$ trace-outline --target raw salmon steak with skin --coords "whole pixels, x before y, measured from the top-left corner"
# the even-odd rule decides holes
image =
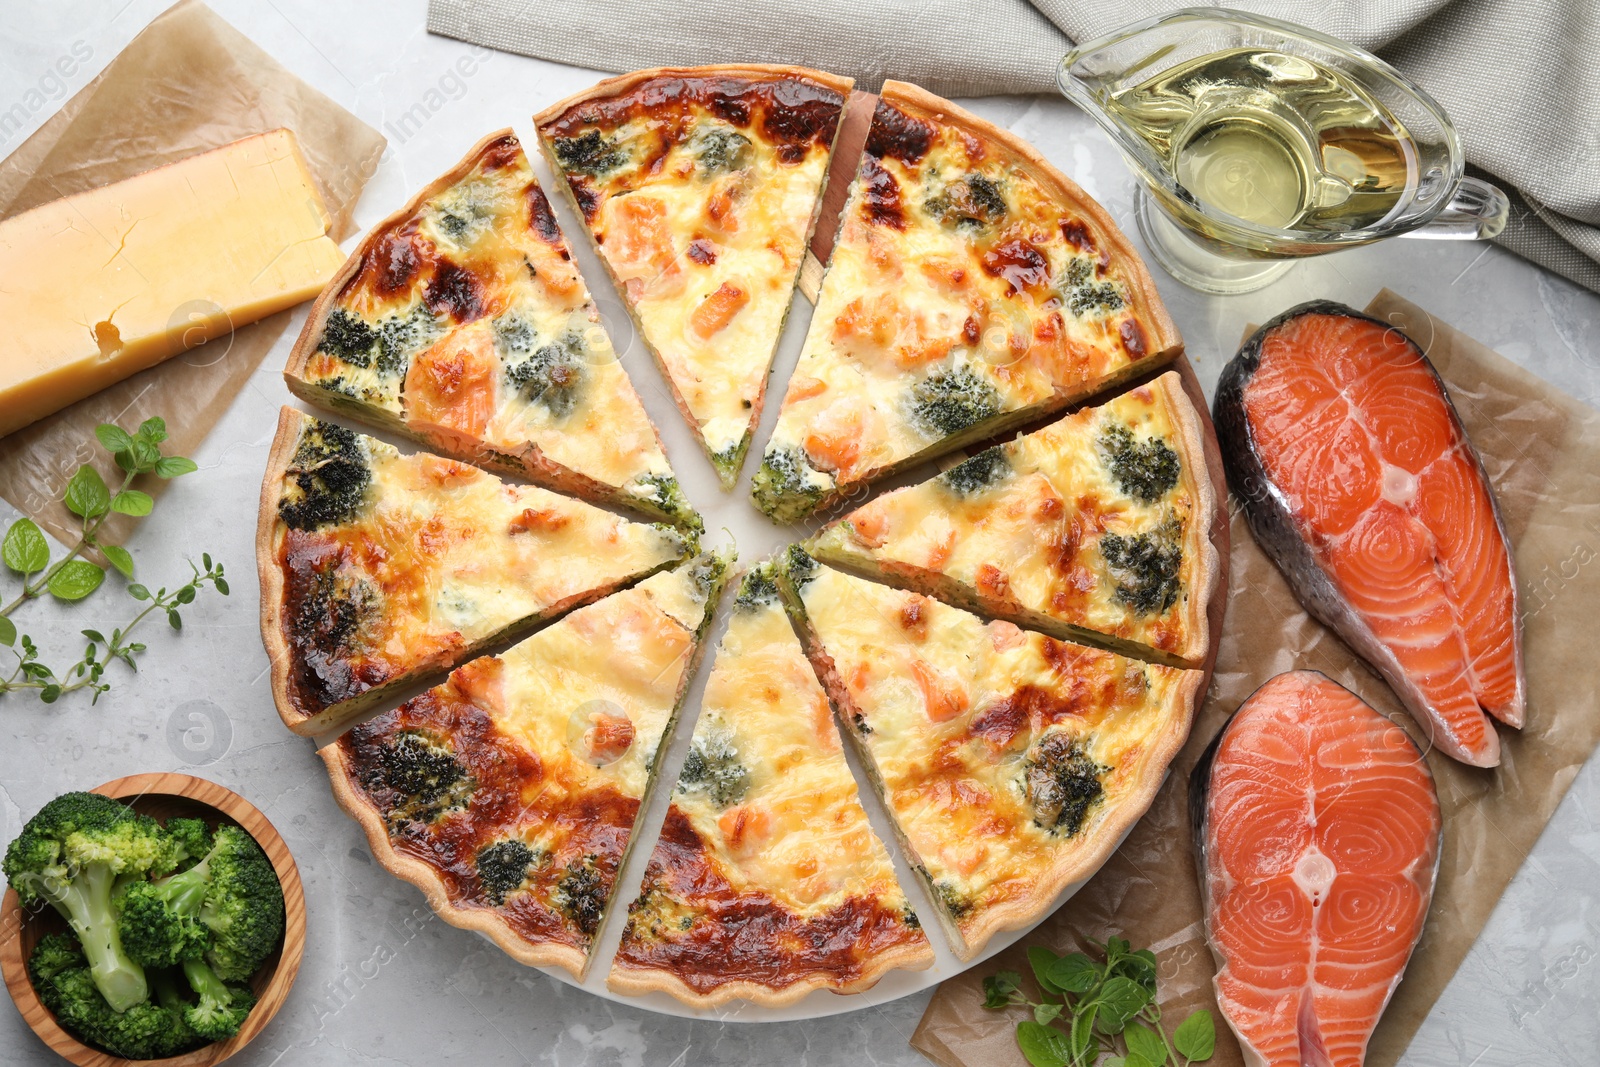
[[[1243,704],[1196,769],[1191,798],[1200,846],[1207,935],[1219,966],[1214,982],[1220,1008],[1238,1038],[1249,1067],[1360,1067],[1367,1044],[1423,930],[1436,876],[1442,821],[1433,779],[1422,754],[1401,729],[1344,688],[1317,672],[1295,671],[1272,678]]]
[[[1459,761],[1485,768],[1498,765],[1500,741],[1489,715],[1514,728],[1524,723],[1525,691],[1516,586],[1511,553],[1488,479],[1435,370],[1418,347],[1398,329],[1333,302],[1313,302],[1290,310],[1250,337],[1221,375],[1215,402],[1215,420],[1231,487],[1241,501],[1257,541],[1271,555],[1310,614],[1333,629],[1383,675],[1438,748]]]

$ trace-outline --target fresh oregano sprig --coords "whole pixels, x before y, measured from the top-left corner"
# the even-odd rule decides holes
[[[112,513],[142,518],[153,511],[153,497],[131,485],[141,474],[171,479],[197,470],[196,464],[184,457],[162,455],[160,444],[168,438],[164,420],[151,417],[131,433],[108,423],[96,427],[96,439],[111,453],[124,478],[113,491],[94,467],[83,464],[68,481],[62,502],[79,519],[80,535],[63,556],[52,563],[48,539],[34,521],[25,517],[13,522],[0,542],[0,561],[24,583],[16,597],[0,608],[0,644],[16,650],[20,633],[10,617],[20,606],[47,593],[64,603],[83,599],[98,589],[105,579],[105,569],[81,557],[95,549],[126,579],[133,578],[134,561],[125,547],[102,540],[99,530]],[[36,690],[46,704],[78,689],[91,688],[95,700],[110,687],[102,681],[106,667],[115,659],[135,668],[134,657],[145,650],[145,644],[129,641],[129,634],[150,614],[163,611],[173,629],[181,628],[180,606],[191,602],[208,583],[226,596],[228,589],[222,566],[203,553],[203,569],[191,566],[193,579],[169,593],[165,587],[152,594],[145,585],[129,582],[127,593],[145,605],[128,624],[112,630],[109,638],[96,628],[81,631],[90,640],[80,661],[59,672],[42,663],[36,642],[22,633],[16,667],[8,677],[0,677],[0,694],[16,690]]]
[[[134,657],[146,649],[146,644],[128,641],[133,630],[151,614],[163,611],[172,629],[181,629],[180,606],[193,602],[200,590],[209,583],[226,596],[228,589],[222,566],[214,563],[208,553],[202,555],[203,570],[190,564],[193,576],[190,582],[170,592],[164,587],[152,593],[143,585],[132,583],[127,588],[129,595],[147,604],[124,627],[113,629],[109,638],[94,628],[80,631],[89,640],[81,659],[59,674],[39,662],[37,647],[28,635],[21,635],[22,650],[12,675],[0,680],[0,694],[15,690],[36,689],[43,703],[52,703],[61,696],[85,688],[92,689],[92,704],[111,687],[101,680],[105,670],[113,660],[120,660],[132,669],[137,669]]]
[[[985,1008],[998,1010],[1016,1006],[1030,1008],[1033,1018],[1017,1022],[1017,1043],[1032,1067],[1142,1067],[1184,1067],[1210,1059],[1215,1047],[1215,1027],[1209,1010],[1197,1010],[1182,1021],[1168,1040],[1156,994],[1156,957],[1148,950],[1133,951],[1127,941],[1113,936],[1105,945],[1090,941],[1105,954],[1102,963],[1081,952],[1059,955],[1039,945],[1028,948],[1027,955],[1044,1000],[1033,1002],[1022,991],[1022,975],[1013,971],[1003,971],[984,979]]]

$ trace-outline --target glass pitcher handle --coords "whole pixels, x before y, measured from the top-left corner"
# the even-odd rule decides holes
[[[1402,235],[1407,237],[1427,239],[1462,240],[1490,239],[1500,234],[1508,221],[1510,205],[1506,194],[1496,186],[1472,177],[1463,177],[1449,203],[1426,225]]]

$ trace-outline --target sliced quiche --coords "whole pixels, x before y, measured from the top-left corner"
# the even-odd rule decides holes
[[[1182,344],[1145,267],[1103,208],[1020,139],[913,85],[885,83],[801,355],[753,486],[757,506],[779,522],[792,522],[871,481],[1034,419],[1171,360]]]
[[[850,79],[796,67],[743,65],[646,70],[603,81],[592,89],[554,105],[534,117],[545,152],[566,183],[599,253],[725,488],[734,485],[762,407],[767,376],[820,205],[821,194]]]
[[[371,231],[316,301],[284,371],[289,388],[304,400],[411,437],[452,457],[495,467],[558,490],[631,508],[694,529],[700,521],[680,491],[655,431],[614,351],[553,214],[516,137],[507,129],[487,136],[458,164]]]
[[[454,671],[446,681],[399,707],[353,728],[322,751],[339,804],[363,826],[375,857],[391,872],[423,889],[436,913],[456,926],[481,932],[523,964],[561,966],[582,978],[625,860],[637,815],[649,796],[658,765],[694,670],[728,564],[724,557],[705,556],[578,610],[498,656],[477,658]]]
[[[893,968],[923,969],[934,959],[928,941],[897,880],[886,851],[867,823],[825,694],[805,659],[767,564],[746,575],[714,662],[691,747],[607,982],[613,990],[631,994],[660,990],[700,1008],[741,998],[769,1007],[792,1002],[819,988],[845,994],[867,989]]]
[[[782,582],[803,617],[808,652],[896,823],[904,851],[928,883],[960,959],[972,959],[999,930],[1025,926],[1052,908],[1061,891],[1096,871],[1151,803],[1171,761],[1186,740],[1204,673],[1137,661],[1020,629],[1006,621],[989,622],[920,594],[898,590],[822,566],[795,546],[787,556]]]
[[[428,454],[404,456],[387,444],[285,407],[270,454],[262,488],[256,547],[261,590],[261,630],[269,657],[274,698],[281,717],[296,733],[311,735],[338,729],[400,687],[451,668],[487,645],[670,565],[693,551],[688,537],[672,527],[630,522],[599,508],[534,486],[508,484],[478,468]]]
[[[1085,408],[1031,434],[981,452],[926,482],[879,496],[823,530],[807,547],[816,557],[1068,640],[1076,640],[1179,666],[1199,667],[1209,647],[1206,611],[1220,563],[1208,537],[1217,506],[1203,452],[1202,423],[1176,373],[1170,372],[1098,406]]]

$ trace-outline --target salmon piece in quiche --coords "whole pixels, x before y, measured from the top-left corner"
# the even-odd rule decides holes
[[[794,546],[786,558],[782,582],[803,617],[806,648],[892,816],[907,858],[927,882],[958,957],[972,960],[997,931],[1026,926],[1051,909],[1063,890],[1098,870],[1154,799],[1168,766],[1187,738],[1204,673],[1147,663],[980,618],[934,599],[828,569]]]
[[[594,506],[533,486],[508,484],[474,466],[428,454],[402,455],[389,444],[284,408],[262,486],[256,548],[262,599],[261,629],[271,663],[272,688],[279,714],[291,730],[309,736],[338,729],[397,689],[450,669],[486,646],[670,565],[692,552],[691,539],[673,527],[630,522]]]
[[[1173,359],[1182,343],[1145,267],[1103,208],[1020,139],[913,85],[885,83],[801,355],[752,488],[757,505],[778,522],[797,522],[821,506],[877,479],[1036,419]]]
[[[498,656],[476,658],[453,672],[445,682],[385,714],[358,725],[321,751],[340,805],[363,826],[375,857],[391,872],[421,888],[435,911],[453,925],[483,933],[520,963],[563,967],[583,977],[628,852],[637,815],[647,802],[660,761],[696,665],[729,562],[720,556],[704,556],[576,611]]]
[[[1200,667],[1210,646],[1206,610],[1221,565],[1209,538],[1217,503],[1203,455],[1202,423],[1175,372],[1167,372],[1149,383],[974,456],[930,480],[877,497],[820,532],[807,546],[815,557],[1067,640],[1074,640],[1177,666]]]
[[[791,1003],[820,988],[844,994],[865,990],[894,968],[923,969],[933,961],[931,948],[861,805],[827,698],[800,647],[767,564],[746,575],[712,669],[691,746],[607,983],[613,990],[634,995],[659,990],[700,1008],[740,998],[765,1006]]]
[[[444,454],[526,477],[548,488],[631,509],[696,530],[701,520],[683,496],[654,429],[613,348],[552,211],[516,137],[507,128],[482,139],[456,167],[424,188],[405,207],[374,227],[315,303],[284,374],[291,390],[306,401],[410,437]]]
[[[850,80],[804,68],[760,65],[651,69],[609,79],[534,116],[545,153],[565,182],[599,253],[673,391],[675,399],[727,489],[736,481],[762,408],[768,372],[820,206],[820,199]]]

